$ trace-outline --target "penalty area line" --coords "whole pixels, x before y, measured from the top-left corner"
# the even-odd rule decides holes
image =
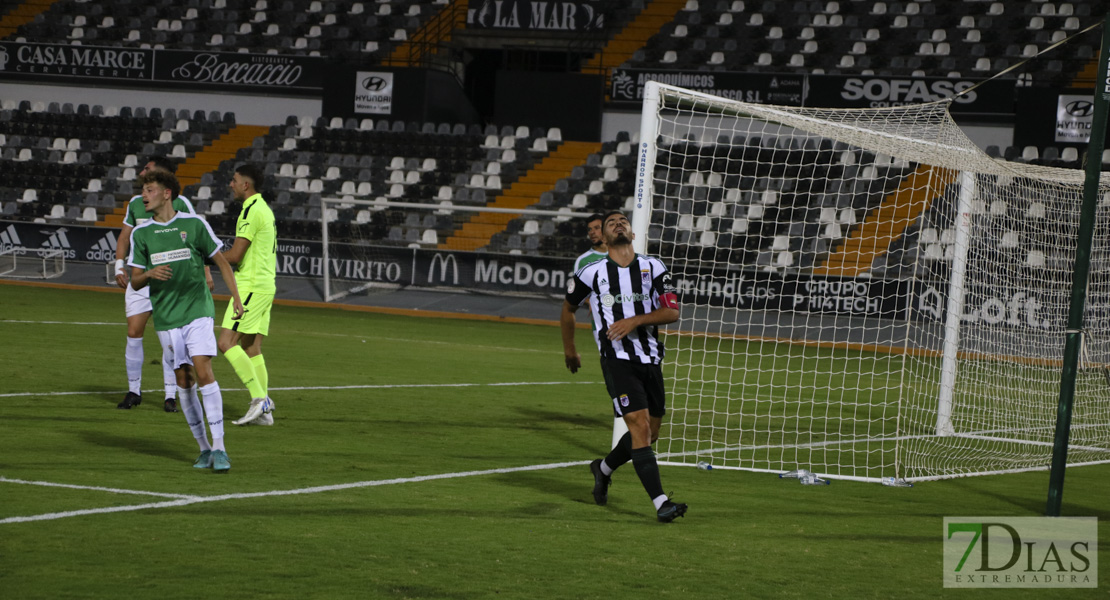
[[[173,500],[132,505],[58,512],[24,516],[11,517],[0,519],[0,525],[5,524],[53,520],[82,516],[185,506],[196,504],[268,497],[302,495],[399,484],[443,480],[488,475],[547,470],[590,464],[588,460],[566,462],[438,474],[412,477],[375,480],[284,490],[276,490],[261,492],[227,494],[214,496],[181,496]],[[0,478],[0,481],[12,482],[17,481]]]
[[[96,491],[100,491],[118,494],[143,495],[168,498],[183,499],[202,498],[201,496],[134,490],[96,486],[90,486],[71,484],[67,484],[44,481],[37,481],[16,479],[12,479],[0,476],[0,483],[10,483],[28,485]]]
[[[52,325],[76,325],[99,326],[118,326],[126,322],[79,322],[57,321],[16,320],[8,319],[0,319],[0,323],[17,324]]]
[[[366,389],[436,388],[497,387],[531,386],[574,385],[595,385],[603,382],[591,381],[539,381],[535,382],[508,382],[474,383],[407,384],[363,384],[340,386],[305,386],[269,387],[270,391],[316,391]],[[125,394],[126,390],[110,390],[106,391],[69,391],[47,392],[26,392],[4,393],[0,394],[0,398],[36,396],[42,397],[55,396],[88,395],[106,395]],[[245,391],[245,388],[221,387],[221,391]],[[162,392],[162,388],[142,390],[145,392]]]

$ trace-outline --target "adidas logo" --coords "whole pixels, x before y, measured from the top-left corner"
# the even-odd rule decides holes
[[[112,232],[108,232],[90,249],[86,253],[85,258],[90,261],[103,262],[113,261],[115,258],[117,243],[117,238]]]
[[[50,250],[61,250],[63,256],[67,259],[74,259],[76,254],[72,248],[66,235],[67,228],[60,228],[51,233],[47,229],[41,232],[49,235],[48,240],[42,243],[42,248],[38,251],[39,255],[45,257]]]
[[[26,249],[23,247],[14,225],[10,225],[0,233],[0,253],[11,253],[17,255],[22,255],[26,253]]]

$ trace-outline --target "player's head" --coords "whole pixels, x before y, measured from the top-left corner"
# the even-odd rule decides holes
[[[180,194],[180,185],[174,174],[156,169],[147,172],[139,178],[139,184],[141,188],[144,206],[148,211],[155,212],[166,202],[171,202]]]
[[[614,210],[604,214],[603,219],[603,232],[604,240],[608,246],[631,244],[635,236],[631,231],[631,225],[626,215],[622,211]]]
[[[233,191],[233,195],[236,200],[245,200],[257,193],[262,188],[264,180],[264,176],[261,170],[256,166],[252,164],[243,164],[238,166],[235,170],[232,180],[229,185]]]
[[[138,175],[142,176],[149,172],[156,170],[160,170],[171,174],[175,172],[176,168],[176,164],[172,161],[165,157],[156,155],[149,157],[143,168]]]
[[[596,213],[587,218],[587,236],[590,241],[592,246],[596,248],[604,245],[604,239],[602,233],[603,215]]]

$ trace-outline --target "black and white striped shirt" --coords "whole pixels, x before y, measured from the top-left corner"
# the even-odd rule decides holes
[[[617,321],[631,316],[650,313],[660,307],[660,295],[675,292],[670,274],[659,259],[637,254],[628,267],[622,267],[608,258],[588,264],[576,271],[570,283],[566,299],[572,306],[579,306],[588,297],[594,326],[593,331],[601,356],[643,363],[658,364],[662,361],[665,351],[656,326],[642,326],[619,341],[610,341],[607,336],[610,326]]]

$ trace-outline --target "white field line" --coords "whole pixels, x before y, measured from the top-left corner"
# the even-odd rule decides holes
[[[0,520],[0,524],[20,523],[51,520],[90,515],[184,506],[195,504],[267,497],[311,494],[379,486],[440,480],[496,474],[546,470],[575,466],[587,465],[590,461],[573,461],[567,462],[473,471],[457,472],[414,477],[367,481],[285,490],[277,490],[262,492],[228,494],[213,496],[181,496],[173,500],[135,505],[109,507],[11,517]],[[27,483],[0,477],[0,483],[12,482]],[[111,491],[107,488],[82,488],[86,489],[101,489]],[[141,492],[126,491],[126,493],[145,493]],[[65,486],[80,488],[82,486]]]
[[[522,348],[484,345],[478,345],[438,340],[428,340],[342,333],[331,333],[312,331],[292,331],[297,335],[310,335],[322,337],[341,337],[362,339],[362,340],[398,342],[417,344],[456,346],[462,346],[472,350],[480,349],[513,352],[554,353],[558,350],[544,350],[532,348]],[[0,319],[0,323],[42,325],[48,324],[65,325],[101,326],[123,326],[127,324],[123,321],[115,322],[77,322]]]
[[[118,322],[78,322],[56,321],[13,320],[5,319],[0,319],[0,323],[21,324],[30,324],[39,325],[46,324],[69,325],[109,326],[115,326],[126,325],[126,323],[122,321]]]
[[[9,479],[0,475],[0,483],[10,483],[39,486],[110,492],[108,493],[142,495],[180,499],[190,499],[201,498],[200,496],[181,494],[177,494],[104,487],[67,484],[58,483],[43,481],[35,481],[16,479]]]
[[[527,352],[549,354],[554,354],[559,350],[552,350],[482,345],[475,345],[467,343],[453,342],[438,340],[424,340],[408,338],[399,338],[382,336],[341,333],[331,333],[311,331],[294,331],[295,335],[313,335],[323,337],[343,337],[374,341],[405,342],[405,343],[464,347],[468,349],[483,349],[514,352]]]
[[[603,382],[591,381],[549,381],[547,382],[508,382],[486,383],[455,383],[433,384],[374,384],[339,386],[309,386],[273,387],[268,389],[279,391],[296,391],[311,390],[315,391],[363,389],[437,388],[497,387],[556,385],[596,385]],[[126,390],[117,391],[72,391],[50,392],[24,392],[0,394],[0,398],[34,396],[38,397],[84,395],[101,395],[124,394]],[[221,391],[245,391],[245,388],[221,387]],[[162,388],[142,390],[145,392],[163,392]]]

